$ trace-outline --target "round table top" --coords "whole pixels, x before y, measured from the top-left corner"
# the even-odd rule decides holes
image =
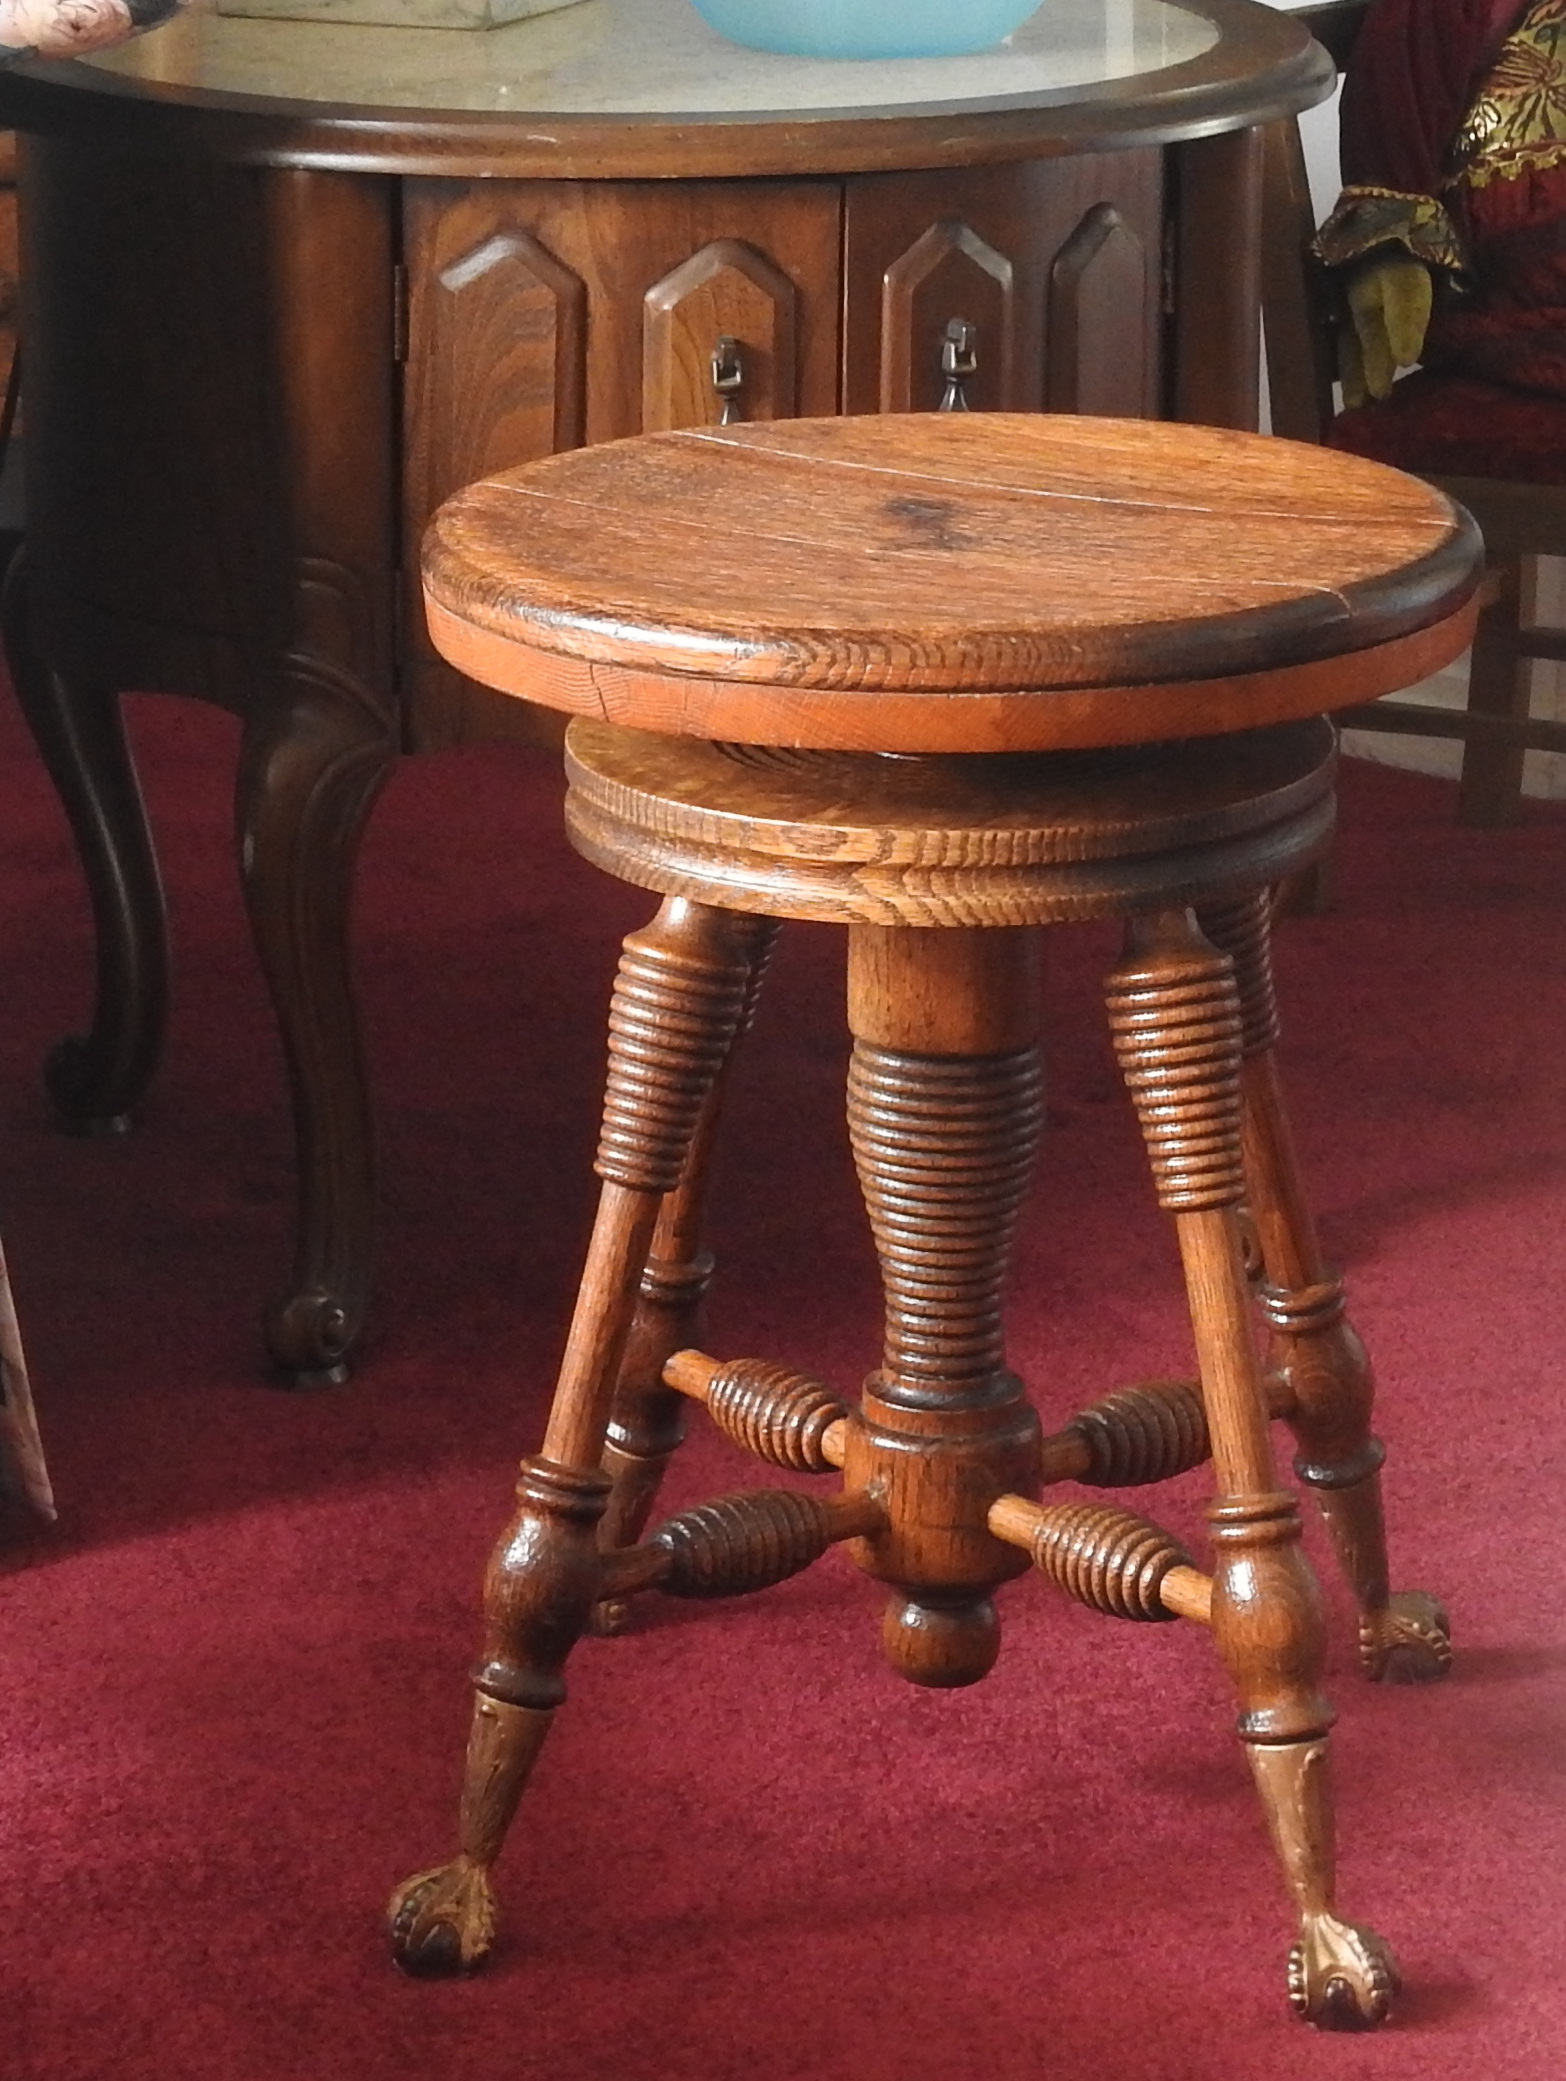
[[[154,122],[189,135],[241,118],[250,157],[366,170],[447,171],[451,153],[499,156],[491,170],[519,176],[630,177],[644,173],[841,171],[948,164],[1175,140],[1248,125],[1307,106],[1330,90],[1331,65],[1287,11],[1239,0],[1050,0],[997,50],[963,58],[855,62],[811,60],[744,49],[716,35],[686,0],[586,0],[485,30],[248,18],[215,11],[214,0],[198,0],[163,27],[114,50],[68,64],[29,60],[0,76],[0,123],[43,132],[88,122],[104,137],[145,137]],[[292,0],[235,0],[235,4],[286,7]]]
[[[1362,459],[1267,437],[1190,426],[1052,415],[930,414],[779,422],[651,435],[557,455],[470,487],[440,509],[426,537],[424,576],[433,639],[452,664],[504,692],[646,729],[755,742],[904,750],[1033,749],[1250,727],[1412,684],[1411,656],[1455,655],[1483,556],[1473,521],[1434,487]]]

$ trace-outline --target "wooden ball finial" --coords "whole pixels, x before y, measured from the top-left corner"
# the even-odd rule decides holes
[[[1000,1649],[1000,1622],[993,1601],[986,1597],[954,1604],[933,1604],[895,1595],[888,1602],[882,1626],[883,1648],[892,1667],[908,1680],[928,1688],[955,1688],[977,1683],[993,1669]]]

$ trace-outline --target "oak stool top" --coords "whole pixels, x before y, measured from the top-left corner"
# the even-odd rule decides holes
[[[1435,488],[1374,463],[1278,439],[1192,426],[1054,415],[930,413],[688,429],[566,452],[481,482],[447,502],[426,536],[424,579],[433,640],[453,664],[491,687],[552,707],[650,731],[762,744],[902,752],[1044,750],[1204,735],[1301,717],[1413,683],[1460,651],[1481,548],[1471,519]]]

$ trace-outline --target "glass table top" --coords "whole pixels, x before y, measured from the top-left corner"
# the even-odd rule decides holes
[[[83,62],[104,73],[199,91],[367,107],[572,116],[739,115],[751,111],[829,115],[855,110],[1025,100],[1157,72],[1199,58],[1220,40],[1216,24],[1170,0],[1048,0],[1006,43],[989,53],[957,58],[846,62],[788,57],[741,49],[709,29],[687,0],[582,0],[553,12],[488,30],[400,28],[217,15],[209,0],[202,0],[141,39]]]

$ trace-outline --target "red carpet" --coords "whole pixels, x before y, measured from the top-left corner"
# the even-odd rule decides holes
[[[254,1318],[286,1258],[290,1181],[280,1070],[230,871],[225,827],[233,725],[192,705],[143,701],[134,715],[170,875],[180,990],[169,1062],[137,1134],[115,1145],[62,1141],[42,1121],[37,1061],[81,1015],[89,961],[77,876],[51,799],[9,709],[1,722],[0,1143],[5,1232],[62,1516],[54,1534],[12,1530],[2,1554],[8,1674],[0,1704],[0,1808],[8,1909],[0,1965],[0,2068],[10,2081],[695,2081],[1556,2081],[1566,2067],[1566,1539],[1561,1535],[1566,1386],[1566,814],[1540,809],[1515,833],[1457,832],[1443,785],[1357,766],[1348,773],[1336,912],[1290,925],[1281,961],[1294,1106],[1327,1230],[1381,1364],[1398,1579],[1446,1594],[1457,1624],[1458,1675],[1437,1692],[1373,1691],[1347,1665],[1348,1617],[1334,1581],[1343,1904],[1395,1940],[1410,1987],[1394,2028],[1375,2039],[1320,2038],[1292,2022],[1282,1999],[1288,1916],[1209,1643],[1193,1629],[1118,1627],[1027,1581],[1005,1592],[1006,1650],[990,1682],[954,1697],[913,1693],[878,1663],[878,1593],[837,1560],[759,1600],[704,1609],[661,1605],[638,1637],[588,1645],[503,1873],[505,1949],[482,1981],[412,1985],[386,1964],[378,1914],[393,1880],[449,1851],[480,1565],[507,1503],[512,1458],[536,1439],[584,1224],[609,958],[646,899],[604,882],[563,849],[552,763],[514,752],[409,763],[373,825],[363,870],[362,975],[383,1120],[384,1248],[373,1338],[347,1391],[298,1401],[261,1385]],[[872,1361],[877,1316],[841,1126],[838,946],[829,932],[793,931],[738,1087],[720,1199],[724,1239],[713,1343],[813,1364],[847,1385]],[[1061,937],[1049,1142],[1019,1276],[1012,1352],[1053,1421],[1125,1378],[1187,1364],[1171,1242],[1152,1209],[1093,996],[1106,939]],[[675,1500],[738,1482],[738,1456],[704,1439],[680,1471]],[[1200,1482],[1158,1506],[1178,1528],[1196,1525]]]

